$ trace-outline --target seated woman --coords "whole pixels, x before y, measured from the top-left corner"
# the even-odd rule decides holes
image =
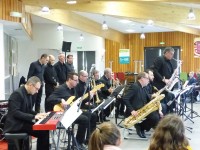
[[[192,150],[186,137],[185,136],[185,128],[181,118],[174,114],[170,114],[168,115],[167,115],[161,120],[157,126],[153,135],[151,139],[150,146],[149,146],[148,150]]]
[[[92,134],[89,141],[89,145],[88,146],[89,150],[122,150],[118,147],[121,143],[121,137],[119,129],[118,130],[117,126],[110,122],[105,122],[101,124],[100,124]]]

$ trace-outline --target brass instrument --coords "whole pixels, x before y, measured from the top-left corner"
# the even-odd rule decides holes
[[[136,116],[134,116],[132,115],[125,119],[123,123],[125,127],[126,128],[130,128],[139,122],[147,116],[152,112],[158,110],[160,106],[160,102],[165,96],[166,95],[162,94],[160,95],[159,95],[148,103],[143,107],[138,110],[137,111],[138,115]]]
[[[96,99],[95,103],[97,104],[101,103],[101,99],[100,101],[97,90],[95,93],[96,95]],[[93,86],[96,87],[96,83],[94,78],[92,81],[93,82]]]

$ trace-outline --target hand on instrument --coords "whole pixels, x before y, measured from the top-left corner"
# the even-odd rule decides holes
[[[35,115],[35,120],[37,120],[45,118],[48,114],[46,113],[39,113]]]
[[[159,110],[159,114],[162,119],[164,116],[162,112],[162,111]]]
[[[136,117],[138,114],[138,112],[134,110],[131,112],[131,116],[132,115]]]
[[[109,93],[112,93],[114,91],[112,90],[114,89],[110,88],[108,89]]]
[[[92,91],[90,91],[90,99],[92,99],[94,95],[94,92]]]
[[[68,108],[69,106],[69,104],[63,99],[61,99],[61,106],[64,108]]]

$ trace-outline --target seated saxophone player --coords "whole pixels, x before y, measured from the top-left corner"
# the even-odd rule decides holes
[[[111,78],[112,70],[109,68],[105,68],[104,73],[104,75],[100,78],[100,82],[104,84],[104,86],[105,87],[101,88],[102,97],[103,99],[107,99],[108,97],[109,96],[110,96],[113,91],[113,89],[111,85],[112,77]],[[109,116],[111,112],[114,107],[114,104],[111,104],[110,107],[108,107],[104,110],[103,111],[101,115],[102,115],[103,121],[110,121],[105,118]]]
[[[130,86],[127,90],[127,91],[123,98],[124,103],[126,107],[126,117],[132,115],[136,117],[141,114],[138,114],[137,110],[143,108],[150,100],[147,92],[145,87],[148,85],[149,81],[149,77],[147,73],[145,72],[140,72],[137,77],[137,81]],[[145,132],[143,131],[147,130],[148,132],[151,128],[155,128],[157,124],[159,121],[159,115],[157,111],[153,111],[155,112],[152,112],[147,116],[145,120],[140,123],[135,124],[136,131],[139,137],[144,138],[146,138]],[[145,109],[144,112],[146,111]]]
[[[145,70],[146,74],[147,72],[149,76],[149,84],[144,88],[146,88],[148,93],[150,97],[150,99],[152,99],[157,96],[157,92],[158,93],[160,94],[157,88],[153,86],[154,75],[152,70],[150,69]],[[166,110],[167,108],[166,104],[162,103],[160,103],[160,107],[158,111],[159,111],[159,114],[161,118],[166,114]]]
[[[56,88],[53,92],[48,98],[47,100],[48,108],[51,108],[47,111],[53,111],[55,105],[61,104],[61,107],[65,109],[66,110],[69,106],[69,104],[68,103],[71,98],[75,97],[77,97],[73,99],[76,100],[78,99],[75,88],[77,85],[79,80],[78,79],[78,74],[73,72],[68,74],[67,81],[61,85]],[[85,141],[89,140],[84,138],[87,130],[89,127],[89,121],[91,121],[90,116],[90,112],[84,112],[73,122],[76,124],[78,124],[78,128],[76,134],[76,139],[80,150],[81,149],[86,149],[84,145]],[[89,137],[88,135],[87,138]],[[55,109],[54,111],[56,111]]]
[[[171,47],[166,47],[163,52],[163,56],[160,56],[155,59],[151,68],[153,70],[154,74],[154,80],[153,85],[159,90],[168,85],[172,84],[173,80],[172,78],[172,82],[170,79],[172,76],[177,67],[177,66],[174,59],[173,58],[175,50]],[[165,97],[161,102],[167,105],[167,113],[169,113],[173,112],[173,108],[175,107],[175,103],[173,101],[172,105],[170,102],[174,100],[175,97],[174,94],[170,93],[166,91],[164,91]]]

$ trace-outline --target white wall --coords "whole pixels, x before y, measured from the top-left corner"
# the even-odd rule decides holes
[[[104,38],[93,35],[87,33],[79,32],[66,32],[65,30],[64,35],[64,41],[71,42],[72,42],[71,49],[71,50],[73,53],[79,51],[95,51],[96,53],[96,59],[95,61],[96,69],[99,70],[101,75],[103,74],[103,71],[105,67],[105,42]],[[82,40],[81,42],[79,38],[80,36],[80,34],[82,34],[84,38],[83,42]],[[77,54],[75,57],[77,58]]]
[[[3,24],[0,23],[0,63],[2,67],[1,66],[0,77],[0,100],[4,100],[5,98],[5,79],[4,81],[5,77],[5,70],[4,65],[5,67],[4,63],[5,65],[4,60],[4,37]]]
[[[71,47],[72,51],[71,54],[73,54],[75,59],[74,64],[75,68],[77,68],[76,60],[77,58],[77,50],[83,51],[86,50],[96,51],[96,68],[102,72],[100,73],[102,73],[104,69],[105,59],[104,54],[105,56],[105,46],[104,39],[90,34],[83,33],[84,39],[84,41],[80,42],[79,39],[80,33],[76,32],[70,32],[66,31],[62,32],[56,30],[56,25],[49,24],[43,25],[45,24],[33,24],[33,40],[27,41],[19,41],[18,46],[19,46],[18,51],[19,55],[18,57],[19,61],[18,62],[19,66],[18,64],[19,77],[23,76],[27,77],[27,75],[30,63],[37,60],[41,54],[41,50],[46,50],[51,49],[50,54],[52,51],[52,49],[56,51],[57,52],[62,49],[62,42],[64,41],[68,41],[72,42],[72,46]]]

